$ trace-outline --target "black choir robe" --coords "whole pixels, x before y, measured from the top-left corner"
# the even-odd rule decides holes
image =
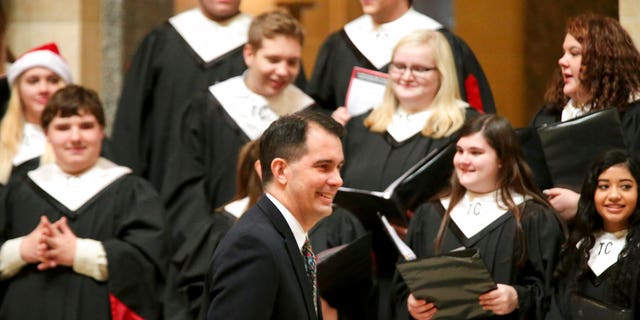
[[[364,126],[364,120],[371,112],[352,118],[345,126],[347,135],[343,143],[345,162],[342,172],[345,187],[369,190],[382,191],[390,184],[433,150],[438,149],[457,139],[457,134],[442,138],[434,139],[418,133],[404,141],[400,142],[395,141],[387,132],[383,133],[372,132]],[[337,207],[332,215],[320,221],[310,232],[310,237],[314,250],[321,250],[352,242],[364,233],[364,228],[354,215],[343,209]],[[373,238],[374,246],[383,246],[385,255],[376,256],[378,272],[378,288],[380,292],[376,298],[381,300],[373,302],[379,307],[377,319],[387,319],[393,316],[391,297],[391,279],[395,269],[391,260],[395,262],[398,258],[396,249],[390,246],[390,242],[380,239],[389,236],[380,230],[373,230]],[[467,120],[477,116],[478,112],[471,108],[465,108]],[[370,313],[371,302],[362,304]],[[363,313],[363,308],[354,313]]]
[[[157,193],[146,181],[131,175],[124,175],[105,187],[76,210],[71,210],[47,193],[27,176],[13,181],[8,185],[0,206],[0,229],[2,242],[29,234],[38,224],[41,215],[46,215],[52,223],[67,216],[69,225],[77,237],[101,241],[107,255],[108,267],[108,281],[99,282],[87,276],[76,273],[69,267],[60,266],[46,271],[38,271],[35,264],[25,266],[16,275],[0,282],[1,290],[0,319],[112,319],[112,311],[127,309],[146,319],[158,319],[161,314],[161,295],[168,258],[163,208]]]
[[[345,105],[345,99],[353,67],[357,66],[388,73],[388,63],[378,69],[355,45],[343,29],[330,35],[322,45],[318,53],[314,69],[307,87],[308,94],[312,96],[316,102],[324,108],[332,110]],[[455,62],[461,98],[479,111],[485,113],[495,113],[496,109],[489,83],[478,61],[470,47],[460,38],[445,28],[438,30],[446,37],[451,47]],[[411,26],[418,30],[421,26]]]
[[[242,53],[242,45],[237,46],[226,53],[210,61],[204,61],[179,33],[171,23],[166,22],[148,34],[138,48],[126,74],[114,122],[109,149],[109,158],[132,169],[134,173],[148,179],[159,191],[165,170],[172,169],[167,166],[169,136],[176,124],[176,120],[191,98],[211,85],[242,73],[246,68]]]
[[[548,309],[551,292],[551,284],[561,245],[564,239],[560,223],[552,210],[531,200],[521,203],[522,212],[521,225],[526,248],[521,248],[521,243],[517,233],[515,217],[509,212],[494,221],[477,234],[468,239],[457,226],[454,221],[450,220],[441,245],[441,252],[448,252],[461,247],[478,249],[481,257],[495,282],[513,286],[518,293],[519,308],[507,315],[492,317],[498,319],[543,319]],[[424,204],[417,209],[410,223],[408,233],[405,241],[414,251],[418,258],[435,256],[434,243],[445,209],[439,201],[433,201]],[[397,273],[395,278],[398,308],[398,319],[409,319],[406,303],[409,291]],[[524,250],[525,258],[521,264],[520,258]]]
[[[632,275],[633,280],[636,284],[634,292],[632,294],[637,300],[632,304],[627,300],[627,306],[621,306],[615,300],[613,295],[616,290],[613,282],[615,275],[615,269],[612,265],[598,277],[589,269],[586,275],[574,282],[577,277],[577,269],[572,270],[567,276],[557,280],[550,309],[547,318],[549,320],[554,320],[571,319],[571,296],[575,293],[604,303],[611,307],[615,307],[619,309],[632,309],[635,315],[640,307],[640,301],[638,298],[638,282],[640,274],[640,269],[636,267],[629,270],[617,270]]]

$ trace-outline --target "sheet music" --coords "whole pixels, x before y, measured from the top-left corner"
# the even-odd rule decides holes
[[[384,225],[392,239],[397,248],[399,249],[400,253],[406,261],[411,261],[416,259],[417,257],[413,251],[398,235],[393,227],[384,216],[381,216],[381,219]]]

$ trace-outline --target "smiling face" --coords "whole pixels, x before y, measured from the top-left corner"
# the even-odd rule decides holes
[[[81,173],[92,167],[100,157],[101,147],[101,143],[104,136],[102,128],[93,114],[86,112],[80,112],[80,116],[76,115],[65,117],[56,116],[47,127],[46,132],[47,138],[53,148],[57,163],[63,171],[69,174],[76,175]]]
[[[301,44],[296,38],[280,35],[271,39],[265,38],[262,41],[262,46],[256,50],[249,44],[245,45],[244,52],[244,58],[247,65],[248,69],[245,81],[250,90],[265,97],[271,97],[279,94],[297,77],[300,68],[301,52]]]
[[[313,221],[312,225],[317,221],[331,214],[333,199],[338,189],[343,183],[340,173],[344,160],[340,138],[326,131],[316,124],[310,122],[306,138],[306,153],[298,159],[288,163],[284,171],[286,200],[286,205],[294,215],[306,221]]]
[[[601,173],[598,178],[598,182],[594,197],[595,208],[603,220],[604,230],[608,232],[616,232],[627,228],[629,223],[629,218],[635,210],[638,196],[638,191],[637,182],[632,175],[626,166],[620,164],[611,167]]]
[[[40,117],[45,106],[51,96],[59,89],[64,86],[64,82],[58,74],[47,68],[41,67],[35,67],[25,71],[18,79],[18,89],[26,121],[35,124],[40,124]]]
[[[456,153],[453,160],[456,174],[459,182],[463,186],[469,191],[482,194],[496,190],[498,187],[498,176],[500,167],[500,163],[495,150],[489,145],[481,131],[468,136],[461,137],[456,145]]]
[[[401,106],[409,112],[417,112],[428,108],[436,95],[440,87],[440,74],[436,66],[436,62],[433,56],[433,50],[426,44],[408,43],[397,48],[393,57],[390,67],[391,86],[393,91]]]
[[[571,34],[567,34],[563,44],[563,54],[558,62],[562,73],[564,84],[563,93],[578,103],[583,103],[587,101],[587,93],[581,82],[580,77],[582,62],[583,47]]]

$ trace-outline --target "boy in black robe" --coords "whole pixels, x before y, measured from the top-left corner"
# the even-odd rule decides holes
[[[0,230],[1,234],[0,271],[2,291],[0,319],[157,319],[161,317],[161,293],[168,260],[162,204],[152,186],[142,179],[132,175],[130,169],[116,165],[100,156],[105,121],[101,104],[95,92],[72,85],[58,91],[50,100],[42,115],[42,124],[56,157],[56,162],[43,165],[9,184],[0,203]]]

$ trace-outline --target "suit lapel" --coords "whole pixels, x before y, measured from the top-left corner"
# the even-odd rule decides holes
[[[283,216],[271,201],[264,195],[259,200],[257,205],[271,222],[283,238],[285,247],[289,257],[290,263],[298,281],[299,287],[303,295],[309,319],[317,319],[313,301],[312,287],[310,281],[307,277],[303,260],[300,250],[298,247],[292,232]]]

